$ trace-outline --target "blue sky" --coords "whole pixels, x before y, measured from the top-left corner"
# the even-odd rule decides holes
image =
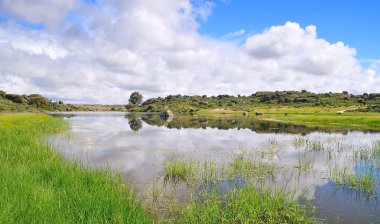
[[[217,37],[223,36],[225,34],[243,29],[249,33],[259,33],[270,26],[283,24],[287,21],[297,22],[302,26],[315,25],[317,28],[318,36],[325,39],[330,42],[334,42],[341,41],[350,46],[357,49],[357,56],[361,59],[380,59],[380,1],[376,0],[271,0],[228,0],[223,2],[217,1],[212,13],[202,25],[200,29],[201,33]]]
[[[125,103],[132,91],[139,91],[147,98],[172,94],[195,95],[217,95],[222,94],[249,95],[257,91],[295,90],[304,89],[315,92],[335,92],[348,91],[354,94],[379,92],[380,80],[380,12],[380,1],[376,0],[194,0],[35,0],[0,0],[0,89],[12,93],[26,94],[39,93],[52,99],[75,103]]]

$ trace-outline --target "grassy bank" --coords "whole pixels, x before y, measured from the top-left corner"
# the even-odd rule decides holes
[[[45,115],[21,114],[0,114],[0,223],[151,223],[149,216],[142,208],[140,204],[134,200],[133,195],[120,176],[115,176],[110,171],[86,169],[77,164],[72,164],[64,161],[59,153],[52,151],[48,144],[42,142],[42,137],[51,134],[67,129],[67,124],[62,120]]]
[[[380,113],[370,112],[345,112],[343,111],[353,109],[349,107],[327,108],[320,107],[298,108],[281,107],[277,108],[252,108],[248,116],[262,120],[270,120],[283,122],[291,124],[301,124],[313,127],[327,127],[346,128],[360,130],[380,130]],[[203,115],[226,115],[243,116],[243,111],[215,110],[201,110],[196,114]],[[264,114],[260,116],[255,116],[255,112],[261,112]]]
[[[359,113],[357,114],[351,114],[347,113],[342,115],[336,114],[289,114],[286,116],[282,114],[270,114],[265,116],[264,119],[276,120],[292,124],[302,124],[310,126],[330,127],[345,128],[349,128],[359,130],[380,130],[380,115],[368,115]]]

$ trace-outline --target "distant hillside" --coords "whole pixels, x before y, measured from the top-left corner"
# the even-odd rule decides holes
[[[24,112],[26,111],[35,112],[47,110],[49,111],[51,110],[55,110],[59,108],[59,102],[53,102],[50,100],[38,94],[25,95],[9,94],[4,91],[0,91],[0,111],[7,112]]]
[[[123,105],[82,105],[64,104],[62,101],[54,102],[49,99],[38,94],[25,95],[11,94],[5,92],[0,90],[0,112],[32,112],[55,111],[127,111],[126,107]]]
[[[380,94],[376,93],[357,95],[352,95],[345,91],[341,93],[314,93],[303,90],[304,91],[279,91],[271,92],[267,91],[257,92],[249,96],[233,96],[229,95],[207,96],[206,95],[200,96],[170,95],[164,98],[159,97],[146,100],[140,107],[130,108],[133,111],[157,112],[168,109],[181,113],[193,113],[201,109],[214,109],[221,108],[235,110],[249,110],[253,107],[277,107],[281,106],[296,107],[348,107],[355,106],[365,111],[367,107],[372,111],[380,111]]]
[[[257,92],[249,96],[233,96],[229,95],[205,96],[170,95],[164,98],[160,97],[148,99],[139,106],[134,104],[122,105],[96,105],[84,104],[80,105],[68,104],[64,104],[62,101],[54,102],[38,94],[25,95],[9,94],[0,90],[0,112],[23,112],[28,111],[32,112],[45,111],[121,111],[144,112],[159,112],[169,109],[177,113],[192,114],[201,109],[226,109],[238,111],[249,111],[254,107],[281,107],[285,106],[298,108],[307,107],[355,107],[359,111],[364,112],[368,111],[375,112],[380,112],[380,93],[374,93],[358,95],[352,95],[347,92],[337,93],[314,93],[306,91],[293,91]]]

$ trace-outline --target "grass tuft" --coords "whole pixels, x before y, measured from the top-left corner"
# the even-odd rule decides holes
[[[330,180],[331,180],[336,184],[345,188],[354,190],[358,190],[368,195],[375,195],[377,194],[376,190],[378,183],[378,178],[371,174],[365,174],[361,175],[349,173],[350,172],[346,169],[342,169],[340,170],[336,168],[331,171],[330,176]]]
[[[180,223],[238,223],[318,223],[317,219],[310,215],[313,211],[308,207],[299,205],[298,202],[292,199],[282,192],[273,193],[267,190],[261,191],[251,186],[246,186],[240,189],[234,189],[222,195],[214,193],[204,196],[200,202],[193,199],[182,212],[179,219]]]

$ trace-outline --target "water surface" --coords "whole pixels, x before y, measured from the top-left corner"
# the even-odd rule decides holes
[[[153,114],[116,113],[69,113],[61,114],[71,125],[70,132],[57,135],[50,139],[67,159],[78,159],[88,166],[93,167],[110,167],[120,171],[124,174],[127,181],[134,185],[144,195],[150,191],[153,181],[162,174],[162,162],[176,159],[210,161],[221,164],[226,163],[242,153],[252,156],[263,162],[274,163],[283,167],[270,182],[271,187],[284,188],[295,191],[295,196],[308,199],[316,208],[317,216],[329,223],[380,223],[380,207],[377,202],[378,193],[367,195],[360,191],[339,187],[328,179],[332,169],[346,169],[350,172],[360,174],[369,172],[378,177],[380,164],[375,161],[358,161],[355,156],[355,152],[366,149],[380,140],[380,133],[368,131],[359,131],[347,129],[338,129],[311,127],[259,120],[251,117],[235,117],[231,116],[213,117],[188,117],[184,116],[176,117],[170,121],[165,121]],[[302,163],[308,163],[309,169],[305,170],[297,168]],[[311,143],[305,146],[305,142]]]

